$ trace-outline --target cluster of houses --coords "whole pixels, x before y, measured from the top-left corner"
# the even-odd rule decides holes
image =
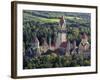
[[[27,50],[25,54],[26,56],[35,57],[40,56],[46,53],[47,51],[48,53],[48,50],[53,52],[58,55],[65,55],[80,54],[84,54],[85,57],[89,57],[91,52],[90,51],[90,45],[88,41],[88,37],[86,33],[81,34],[81,40],[79,44],[80,45],[77,45],[77,41],[75,40],[72,41],[74,42],[70,42],[68,39],[67,41],[66,34],[67,36],[66,31],[66,23],[64,18],[63,15],[60,19],[60,20],[59,24],[61,28],[60,29],[59,31],[58,29],[58,35],[56,40],[55,45],[53,45],[51,44],[51,40],[49,41],[49,45],[47,42],[45,38],[43,38],[43,41],[41,46],[40,43],[37,37],[35,35],[33,38],[32,42],[30,43],[31,45],[31,47]]]

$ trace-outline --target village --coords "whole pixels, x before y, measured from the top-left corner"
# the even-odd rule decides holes
[[[33,39],[30,43],[30,45],[31,45],[29,49],[25,51],[24,56],[30,57],[35,58],[33,57],[38,57],[44,55],[48,55],[52,53],[52,54],[57,55],[64,56],[64,55],[66,56],[71,55],[84,54],[82,55],[86,58],[90,57],[91,53],[90,55],[91,51],[90,53],[91,48],[90,43],[88,41],[88,36],[84,31],[81,35],[80,33],[81,40],[82,41],[78,42],[80,44],[77,44],[77,40],[70,41],[66,36],[67,36],[66,23],[63,15],[59,20],[59,30],[56,32],[54,33],[57,33],[56,37],[52,43],[51,36],[47,36],[49,37],[48,44],[46,39],[45,37],[41,38],[42,40],[42,42],[40,46],[40,42],[38,38],[36,37],[38,36],[33,36],[32,40]]]

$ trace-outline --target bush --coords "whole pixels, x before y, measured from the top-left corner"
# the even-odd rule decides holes
[[[90,66],[90,60],[84,60],[84,66]]]

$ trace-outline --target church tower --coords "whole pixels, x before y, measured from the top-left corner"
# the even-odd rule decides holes
[[[61,44],[67,41],[66,36],[66,23],[63,15],[60,19],[59,24],[58,36],[56,45],[58,49],[59,47],[65,47],[65,44],[64,44],[61,46]]]

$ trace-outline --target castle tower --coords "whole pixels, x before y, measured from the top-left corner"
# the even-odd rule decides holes
[[[59,28],[58,33],[57,44],[56,42],[57,46],[56,44],[57,48],[60,47],[61,44],[67,41],[66,36],[66,23],[63,15],[60,19],[59,24],[59,25],[60,30]]]

